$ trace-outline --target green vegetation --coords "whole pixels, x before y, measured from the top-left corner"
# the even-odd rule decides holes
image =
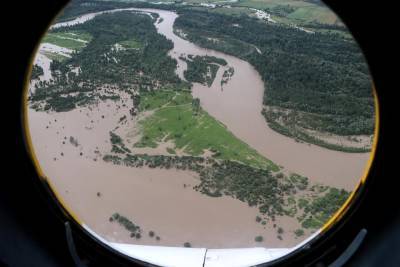
[[[107,162],[111,162],[114,164],[119,165],[123,164],[127,166],[134,167],[141,167],[146,166],[150,168],[164,168],[168,169],[173,168],[181,170],[190,170],[195,171],[200,173],[203,168],[205,162],[204,158],[201,157],[183,156],[180,157],[176,156],[154,155],[140,154],[127,154],[124,159],[116,155],[104,155],[103,160]]]
[[[176,151],[173,149],[168,147],[167,149],[166,147],[167,152],[170,154],[176,154]]]
[[[308,23],[322,23],[332,25],[342,25],[342,23],[334,13],[319,0],[312,1],[302,0],[298,1],[294,0],[240,0],[240,1],[230,4],[234,7],[246,7],[255,8],[266,11],[272,14],[274,19],[277,17],[285,18],[288,24],[289,23],[303,24]]]
[[[163,36],[158,34],[153,24],[153,20],[149,16],[141,14],[133,14],[129,12],[118,12],[118,14],[114,13],[100,15],[83,24],[51,30],[51,34],[61,36],[76,34],[81,38],[89,40],[85,47],[76,53],[72,53],[70,58],[52,62],[50,66],[54,80],[50,82],[39,83],[30,100],[32,105],[41,110],[68,111],[76,107],[96,103],[98,99],[108,98],[113,99],[119,99],[118,89],[132,94],[133,101],[140,102],[133,93],[136,90],[147,92],[156,89],[160,86],[179,88],[188,88],[188,85],[180,80],[175,73],[176,62],[167,55],[173,44]],[[132,45],[132,40],[141,44],[141,49],[114,49],[116,44],[123,43],[128,40],[128,44]],[[104,96],[101,90],[105,87],[112,91],[111,95]],[[72,69],[79,67],[79,71],[75,74]],[[60,57],[57,53],[55,56]]]
[[[191,105],[192,99],[190,93],[186,92],[175,92],[177,97],[167,94],[169,98],[165,97],[166,92],[159,92],[163,97],[157,96],[158,92],[147,96],[144,106],[155,106],[166,105],[166,106],[155,109],[153,114],[143,120],[139,121],[142,137],[135,145],[137,147],[157,147],[159,142],[171,140],[175,143],[175,149],[183,149],[184,152],[193,156],[200,156],[207,150],[213,151],[213,158],[225,160],[232,160],[260,168],[267,168],[276,171],[280,168],[259,154],[253,149],[233,135],[227,128],[204,111],[199,108],[194,110]],[[174,98],[176,103],[166,102]],[[163,102],[160,104],[161,98]]]
[[[187,62],[187,70],[184,71],[184,76],[187,81],[200,83],[209,87],[211,86],[216,76],[216,74],[219,68],[219,65],[224,66],[228,64],[224,59],[218,58],[211,56],[195,56],[189,55],[188,58],[181,57],[179,58]]]
[[[120,42],[120,46],[121,44],[124,48],[131,49],[141,49],[143,48],[143,44],[141,44],[138,40],[134,39],[130,39],[128,40],[127,40]]]
[[[79,38],[77,34],[76,37],[73,34],[72,36],[67,33],[51,33],[51,32],[46,34],[42,41],[42,43],[50,43],[58,46],[63,47],[74,50],[80,50],[86,46],[87,41],[81,40]],[[88,36],[87,33],[86,36]]]
[[[123,216],[118,213],[114,213],[109,219],[110,222],[114,222],[115,221],[117,222],[130,232],[130,236],[132,237],[136,237],[138,240],[141,236],[140,232],[141,233],[142,231],[140,227],[140,226],[137,225],[124,216]]]
[[[306,177],[301,176],[297,174],[290,174],[289,178],[294,185],[300,190],[305,190],[307,188],[308,184],[308,178]]]
[[[203,157],[183,156],[172,156],[158,155],[152,156],[144,154],[127,154],[124,158],[114,155],[104,155],[103,160],[107,162],[111,162],[118,165],[123,164],[127,166],[136,167],[147,166],[151,168],[164,168],[168,169],[173,168],[184,170],[190,170],[199,173],[201,182],[199,185],[194,187],[194,189],[211,197],[219,197],[223,195],[229,195],[249,204],[250,206],[259,205],[261,213],[267,213],[272,216],[281,214],[283,215],[285,211],[283,206],[284,202],[284,196],[280,194],[291,195],[295,187],[291,184],[289,179],[276,179],[270,171],[255,168],[232,161],[220,161],[212,158],[204,159]]]
[[[78,140],[72,136],[70,136],[69,140],[71,144],[75,146],[76,147],[80,146],[79,145]]]
[[[62,62],[68,59],[69,57],[59,53],[53,52],[46,51],[42,52],[45,56],[54,61],[57,61]]]
[[[245,17],[235,17],[218,14],[182,9],[176,21],[174,26],[184,32],[189,40],[203,47],[214,49],[239,57],[251,63],[261,75],[266,85],[266,89],[264,93],[264,104],[269,107],[278,107],[279,109],[273,109],[268,113],[264,111],[267,121],[273,129],[278,130],[277,124],[281,126],[280,132],[287,131],[290,125],[279,124],[283,116],[277,113],[280,109],[284,109],[301,112],[301,116],[297,116],[292,121],[294,125],[313,130],[341,135],[349,135],[372,134],[374,129],[374,103],[372,93],[371,81],[366,63],[360,50],[355,42],[334,34],[319,33],[309,34],[290,27],[268,23],[263,23],[258,20]],[[320,144],[316,139],[303,137],[304,141]],[[260,55],[253,47],[258,47],[262,53]],[[240,27],[230,27],[234,24],[240,24]],[[218,42],[209,41],[214,38],[218,38]],[[339,149],[333,145],[328,147],[332,149]],[[308,135],[303,131],[304,136]]]
[[[189,170],[197,172],[200,177],[200,184],[194,187],[193,189],[211,197],[219,197],[225,195],[233,197],[247,203],[251,206],[258,206],[260,213],[268,215],[273,222],[276,216],[287,216],[294,217],[296,214],[298,220],[304,228],[309,228],[316,229],[322,226],[340,207],[345,202],[350,194],[344,190],[340,190],[332,187],[308,186],[302,190],[303,187],[298,187],[299,183],[298,179],[292,179],[284,176],[279,178],[268,170],[255,168],[232,161],[225,160],[221,161],[216,159],[190,156],[175,156],[136,154],[137,155],[126,154],[124,158],[114,155],[104,155],[103,160],[107,162],[111,162],[118,165],[122,164],[131,167],[140,167],[147,166],[151,168],[164,168],[168,169],[173,168],[183,170]],[[308,192],[304,198],[300,198],[297,202],[293,197],[297,190]],[[257,216],[256,221],[260,220],[261,216]],[[278,232],[281,233],[278,227]]]
[[[284,198],[295,193],[295,186],[287,179],[277,179],[269,170],[258,169],[231,161],[226,161],[221,164],[213,164],[211,168],[208,168],[204,171],[200,173],[200,184],[194,187],[194,189],[211,196],[217,196],[228,195],[247,203],[251,206],[257,206],[262,214],[267,214],[271,219],[278,215],[286,215]]]
[[[192,110],[194,115],[196,115],[200,112],[201,108],[200,103],[200,99],[198,98],[194,98],[192,101]]]
[[[360,118],[356,121],[350,116],[337,118],[333,115],[326,116],[322,116],[311,113],[306,114],[292,110],[288,112],[281,112],[276,109],[273,111],[264,108],[262,112],[271,129],[289,137],[295,138],[295,140],[300,140],[318,145],[329,149],[352,153],[369,152],[371,147],[353,147],[329,143],[325,141],[306,133],[305,129],[318,130],[324,129],[337,134],[346,134],[350,135],[354,134],[357,130],[359,134],[363,133],[359,131],[360,127],[363,128],[370,127],[374,122],[373,118],[368,119]],[[335,123],[338,127],[332,126]],[[329,123],[325,123],[330,120],[332,121]],[[339,120],[336,123],[335,120]]]
[[[35,64],[34,64],[32,68],[31,79],[38,79],[39,77],[40,76],[44,74],[43,71],[43,69],[39,66]]]
[[[301,198],[298,200],[298,205],[299,209],[304,209],[307,205],[308,207],[309,201],[307,199]]]
[[[293,6],[287,5],[278,5],[276,6],[271,7],[273,8],[268,8],[267,6],[266,10],[275,15],[281,17],[285,17],[297,10]]]
[[[233,16],[237,16],[250,15],[254,13],[253,11],[246,7],[233,7],[229,8],[220,7],[213,9],[209,10],[209,12],[217,13],[222,14]],[[198,9],[200,10],[204,10],[204,8],[202,9]],[[196,10],[195,8],[194,10]]]
[[[116,153],[131,153],[131,151],[125,146],[121,137],[116,134],[112,132],[110,132],[110,141],[112,145],[112,147],[111,152]]]
[[[59,32],[55,34],[54,35],[60,38],[68,38],[77,40],[81,40],[86,42],[90,42],[93,38],[93,36],[87,32],[83,31],[68,31],[64,32]]]
[[[305,200],[299,201],[299,207],[303,208],[303,214],[298,218],[304,228],[309,228],[316,229],[322,227],[325,222],[340,208],[349,196],[349,192],[335,188],[329,187],[329,190],[319,193],[319,197],[312,196]]]
[[[224,71],[221,81],[221,86],[227,83],[232,77],[234,73],[234,69],[233,67],[229,67],[229,69]]]
[[[263,241],[263,237],[261,236],[256,236],[255,239],[256,242],[262,242]]]
[[[140,98],[139,111],[154,110],[160,108],[164,106],[174,106],[188,104],[192,99],[189,91],[185,91],[179,92],[181,91],[167,89],[163,89],[163,90],[144,92],[141,93]]]
[[[300,237],[304,235],[304,230],[302,229],[296,229],[294,232],[296,237]]]
[[[74,19],[79,16],[84,14],[98,12],[106,10],[109,10],[117,8],[122,8],[131,7],[131,5],[124,3],[119,3],[116,1],[111,2],[105,1],[78,0],[74,0],[69,3],[62,11],[59,17],[57,17],[57,22],[61,22],[70,20]]]

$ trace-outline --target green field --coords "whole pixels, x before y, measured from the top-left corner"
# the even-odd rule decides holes
[[[137,147],[149,147],[156,148],[159,142],[171,140],[175,143],[175,149],[183,149],[184,152],[194,156],[202,155],[207,150],[212,151],[215,158],[219,159],[236,161],[256,167],[263,168],[267,168],[276,171],[280,169],[273,163],[259,154],[253,149],[233,135],[226,127],[203,110],[195,111],[192,105],[192,98],[189,92],[175,92],[169,91],[165,92],[160,92],[146,95],[141,100],[141,108],[155,111],[151,116],[139,121],[142,137],[135,145]]]
[[[62,47],[74,50],[80,50],[86,46],[88,44],[85,42],[91,42],[89,41],[93,38],[89,34],[85,33],[73,32],[59,32],[55,33],[47,33],[44,38],[43,37],[42,43],[49,43]]]
[[[303,7],[296,9],[293,13],[289,13],[288,18],[298,20],[299,22],[308,23],[316,22],[320,23],[329,24],[337,24],[341,25],[341,23],[337,16],[331,11],[327,8],[319,6],[315,6],[313,7]]]
[[[82,31],[67,31],[65,32],[61,32],[53,33],[56,35],[60,37],[68,38],[77,39],[83,40],[89,42],[93,39],[92,35],[86,32]]]
[[[133,38],[128,40],[126,40],[119,43],[125,48],[132,49],[141,49],[143,48],[143,44],[137,40]]]
[[[239,7],[225,8],[221,7],[223,8],[218,8],[212,9],[209,11],[221,14],[236,16],[245,15],[249,15],[254,13],[255,12],[246,7]]]
[[[152,110],[163,107],[172,106],[183,105],[187,105],[192,102],[192,97],[189,92],[183,92],[179,93],[172,90],[168,90],[164,89],[156,92],[145,93],[141,94],[141,98],[139,108],[140,111],[148,110]]]
[[[65,56],[57,53],[45,51],[46,52],[42,52],[45,56],[52,60],[58,61],[60,62],[64,61],[69,58]]]
[[[315,21],[321,23],[332,24],[337,23],[337,16],[327,7],[323,4],[312,3],[307,1],[283,0],[240,0],[236,3],[231,4],[234,6],[240,6],[261,9],[261,10],[268,9],[275,9],[281,7],[289,7],[295,10],[287,16],[290,18],[295,19],[304,22],[308,22]]]
[[[319,6],[319,5],[305,1],[299,0],[240,0],[237,2],[232,4],[232,5],[237,6],[245,6],[255,8],[262,9],[270,7],[274,7],[278,6],[287,5],[294,7],[300,8],[301,7],[310,7]]]

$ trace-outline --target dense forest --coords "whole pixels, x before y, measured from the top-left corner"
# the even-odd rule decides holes
[[[251,63],[257,69],[265,83],[264,104],[268,106],[274,106],[284,109],[289,109],[303,112],[302,116],[297,118],[297,122],[311,129],[342,135],[372,134],[374,129],[374,104],[370,77],[367,65],[361,52],[355,42],[341,37],[335,34],[328,34],[320,33],[310,34],[297,29],[279,25],[263,23],[256,19],[245,16],[237,17],[187,9],[178,11],[180,15],[177,19],[174,26],[184,32],[189,40],[206,48],[212,48],[241,58]],[[248,48],[254,45],[260,49],[261,54],[254,50]],[[266,118],[278,122],[279,118],[272,117]],[[218,42],[211,42],[210,38],[218,39]],[[235,28],[231,25],[240,25]]]
[[[103,14],[86,23],[54,30],[51,32],[61,32],[76,31],[88,33],[92,36],[92,40],[78,53],[74,52],[71,57],[61,62],[53,61],[50,65],[54,81],[37,84],[35,92],[30,98],[36,109],[41,107],[45,110],[66,111],[73,109],[77,105],[81,106],[92,102],[98,97],[106,97],[100,93],[104,87],[122,90],[132,94],[136,90],[153,90],[160,86],[174,86],[175,88],[188,87],[186,83],[182,82],[175,73],[177,62],[166,54],[173,48],[173,43],[163,36],[158,34],[153,24],[154,20],[150,16],[143,14],[132,15],[132,12],[126,11],[117,13]],[[131,48],[133,41],[139,48]],[[37,102],[44,101],[44,106],[37,105]],[[117,93],[108,97],[118,97]]]
[[[219,65],[224,66],[228,64],[224,59],[218,58],[211,56],[194,56],[190,55],[186,58],[181,56],[180,59],[184,60],[187,64],[187,70],[184,71],[184,76],[187,81],[200,83],[209,87],[211,86],[216,76],[216,74],[219,68]]]
[[[145,2],[134,2],[110,1],[106,1],[84,0],[73,0],[64,8],[57,18],[57,22],[61,22],[71,20],[79,16],[84,14],[97,12],[119,8],[127,8],[131,7],[144,8],[155,8],[155,7],[163,9],[174,9],[173,5],[163,4],[155,5]]]
[[[44,73],[42,68],[36,64],[34,64],[32,68],[31,79],[35,79],[40,78],[38,77],[44,74]]]

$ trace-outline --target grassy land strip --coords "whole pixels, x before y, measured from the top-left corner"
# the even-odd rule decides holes
[[[187,62],[187,68],[184,72],[184,76],[187,81],[200,83],[209,87],[211,86],[215,78],[220,65],[225,67],[228,63],[223,59],[210,56],[195,56],[189,55],[188,58],[181,57],[179,58]]]
[[[137,147],[157,147],[159,142],[171,140],[175,143],[175,149],[183,149],[185,153],[195,156],[202,155],[207,150],[213,151],[213,157],[218,159],[238,161],[259,168],[267,168],[275,171],[279,171],[279,167],[259,154],[253,149],[233,135],[226,127],[202,110],[197,112],[192,109],[192,99],[190,93],[186,92],[176,93],[180,100],[155,110],[153,114],[144,120],[139,122],[141,129],[142,136],[139,142],[134,145]],[[156,106],[161,106],[159,99],[169,99],[164,95],[169,93],[160,92],[162,97],[157,96],[158,92],[153,96],[154,100],[147,99],[145,105],[152,106],[148,103],[157,103]]]
[[[45,56],[54,61],[63,62],[68,59],[68,57],[58,53],[45,51],[43,52],[42,52]]]
[[[65,37],[55,33],[50,33],[46,34],[42,41],[42,43],[50,43],[58,46],[63,47],[74,50],[80,50],[86,46],[86,43],[81,41],[74,40],[74,37]]]
[[[270,117],[269,115],[264,115],[268,123],[269,127],[277,132],[286,136],[294,138],[297,140],[301,140],[305,142],[317,145],[328,149],[345,152],[350,153],[361,153],[370,152],[371,150],[370,148],[356,147],[352,147],[335,144],[329,143],[310,135],[299,129],[295,125],[287,126],[283,125]],[[265,112],[265,110],[262,111]]]

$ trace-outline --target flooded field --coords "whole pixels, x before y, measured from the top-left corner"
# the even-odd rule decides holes
[[[301,240],[294,239],[289,232],[282,241],[275,238],[275,230],[272,225],[264,226],[254,221],[259,212],[257,207],[251,208],[245,203],[230,197],[211,198],[191,189],[200,182],[197,173],[188,171],[142,168],[133,168],[115,165],[103,161],[101,157],[102,153],[110,150],[109,137],[109,130],[115,127],[116,122],[123,111],[119,110],[113,101],[108,101],[91,110],[79,109],[65,113],[49,113],[39,112],[29,109],[29,124],[35,153],[45,174],[69,208],[90,228],[110,241],[148,245],[182,246],[184,242],[190,241],[192,245],[197,247],[220,248],[251,247],[255,246],[254,237],[261,234],[272,237],[257,246],[284,247],[292,246]],[[109,223],[109,217],[116,212],[127,216],[144,230],[140,240],[130,238],[129,232],[116,223]],[[280,218],[275,223],[285,225],[285,229],[296,230],[296,220],[292,218]],[[154,231],[160,238],[160,242],[148,236],[148,231]],[[69,141],[71,136],[78,142],[77,147]]]

